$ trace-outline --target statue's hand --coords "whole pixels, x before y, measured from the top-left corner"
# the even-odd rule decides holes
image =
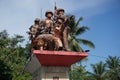
[[[25,32],[30,35],[30,32],[29,31]]]

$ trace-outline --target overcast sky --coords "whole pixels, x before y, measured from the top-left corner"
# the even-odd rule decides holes
[[[90,51],[88,59],[89,59],[87,63],[85,63],[87,66],[88,71],[90,68],[90,64],[96,63],[102,60],[103,61],[105,61],[107,59],[103,57],[107,57],[110,55],[114,56],[118,56],[120,57],[120,16],[120,0],[4,0],[0,0],[0,31],[6,29],[10,35],[16,34],[20,34],[25,36],[26,40],[28,36],[27,36],[26,32],[30,26],[31,25],[33,24],[35,18],[40,18],[44,19],[44,14],[46,10],[52,10],[53,12],[54,6],[54,1],[56,1],[58,8],[64,8],[67,15],[68,14],[72,14],[76,16],[76,20],[77,19],[82,16],[84,19],[81,24],[82,25],[84,25],[90,27],[90,31],[87,32],[79,37],[93,41],[93,42],[96,46],[96,48],[95,49],[91,49],[82,45],[81,45],[84,49],[88,49],[92,50]]]

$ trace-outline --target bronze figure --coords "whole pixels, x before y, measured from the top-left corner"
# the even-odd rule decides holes
[[[47,18],[43,21],[40,21],[40,19],[36,18],[34,22],[34,26],[33,24],[29,29],[31,31],[27,32],[29,33],[32,47],[32,50],[36,49],[39,50],[64,50],[68,51],[69,50],[68,45],[68,40],[69,26],[68,28],[69,19],[63,14],[65,13],[64,9],[59,9],[55,8],[55,10],[54,15],[52,11],[46,11],[45,15],[46,17]]]

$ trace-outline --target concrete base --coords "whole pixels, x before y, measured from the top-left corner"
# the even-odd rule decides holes
[[[24,71],[31,73],[33,77],[33,80],[69,80],[69,70],[71,65],[79,61],[88,56],[88,53],[84,52],[73,52],[57,51],[43,51],[35,50],[28,61],[27,62],[24,68]]]
[[[33,75],[33,80],[69,80],[69,67],[60,67],[48,66],[50,67],[46,66],[43,66],[37,70]]]

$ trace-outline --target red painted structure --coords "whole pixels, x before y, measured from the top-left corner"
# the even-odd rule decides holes
[[[46,51],[34,50],[33,52],[36,56],[42,66],[70,66],[75,63],[79,61],[88,56],[88,53],[86,52],[74,52],[60,51]]]

